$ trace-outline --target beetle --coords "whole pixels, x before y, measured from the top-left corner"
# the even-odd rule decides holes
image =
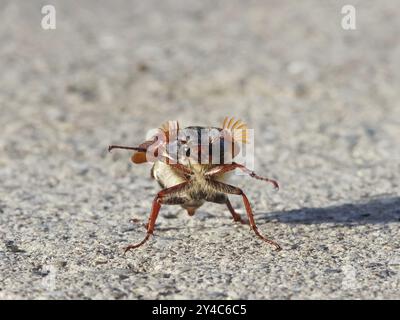
[[[190,216],[194,216],[196,210],[206,202],[225,204],[231,214],[234,221],[249,225],[256,235],[261,239],[274,247],[277,251],[281,250],[279,244],[260,233],[255,222],[251,206],[246,194],[239,188],[226,182],[227,176],[237,168],[252,178],[272,183],[275,188],[280,189],[277,181],[260,176],[240,163],[233,161],[243,147],[248,141],[248,126],[240,120],[226,117],[223,122],[222,127],[209,127],[191,126],[181,129],[177,121],[170,121],[162,125],[150,139],[136,147],[132,147],[116,145],[110,145],[108,150],[119,149],[134,150],[131,161],[136,164],[147,163],[153,163],[150,176],[157,181],[161,188],[153,200],[151,211],[146,228],[147,232],[145,237],[141,242],[129,245],[125,248],[125,252],[140,247],[148,240],[154,231],[156,220],[162,205],[181,205]],[[235,211],[227,195],[237,195],[241,196],[246,210],[248,221],[243,220],[239,214]]]

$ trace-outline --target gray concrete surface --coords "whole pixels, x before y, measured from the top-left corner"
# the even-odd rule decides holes
[[[220,1],[29,1],[2,1],[0,8],[0,298],[157,299],[175,298],[222,299],[295,299],[400,298],[400,240],[399,236],[400,202],[400,84],[399,7],[396,1]],[[276,253],[259,241],[247,227],[233,224],[225,207],[211,204],[205,206],[192,218],[177,207],[164,207],[157,222],[155,237],[142,248],[123,257],[122,246],[143,239],[143,226],[129,224],[131,217],[146,221],[157,186],[149,177],[149,166],[134,166],[125,152],[106,153],[109,143],[136,144],[143,141],[147,130],[158,126],[166,120],[178,119],[184,125],[218,125],[225,115],[240,117],[256,130],[256,171],[279,180],[282,189],[275,193],[269,185],[246,179],[236,179],[236,183],[248,192],[261,231],[279,241],[284,251]],[[350,2],[357,10],[357,30],[346,31],[341,28],[341,6]],[[41,30],[41,5],[55,4],[57,12],[57,30]],[[233,205],[243,214],[243,204],[232,196]]]

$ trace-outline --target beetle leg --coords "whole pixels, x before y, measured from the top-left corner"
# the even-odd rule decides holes
[[[255,222],[254,217],[249,200],[243,191],[239,188],[231,185],[216,181],[212,181],[213,187],[219,192],[227,193],[228,194],[241,195],[243,200],[250,225],[252,229],[259,238],[271,245],[274,246],[276,251],[280,251],[281,247],[277,243],[270,239],[262,235],[259,231]]]
[[[226,204],[228,209],[232,216],[234,221],[237,222],[239,222],[243,224],[247,224],[247,221],[243,220],[239,214],[235,212],[235,211],[229,200],[228,196],[224,193],[216,193],[218,194],[213,194],[213,195],[206,198],[206,202],[207,201],[220,204]]]
[[[186,182],[182,183],[174,186],[160,191],[158,193],[153,201],[150,216],[147,225],[147,233],[144,239],[140,242],[136,244],[129,245],[124,248],[124,253],[132,249],[138,248],[146,242],[150,237],[153,233],[155,225],[156,220],[158,216],[161,206],[161,204],[180,204],[185,200],[176,196],[175,198],[175,194],[177,195],[182,192],[182,191],[190,183]],[[170,196],[169,198],[165,199],[166,196]]]
[[[272,179],[264,177],[258,175],[253,171],[240,164],[234,163],[233,163],[236,167],[240,169],[244,172],[248,174],[249,174],[250,177],[260,180],[272,183],[274,186],[274,188],[279,189],[279,185],[278,182]]]
[[[179,164],[170,164],[170,166],[187,175],[189,175],[193,174],[192,170],[189,168],[183,165],[178,163]]]
[[[213,168],[206,173],[206,175],[210,176],[222,174],[233,170],[238,169],[237,168],[248,174],[251,177],[260,180],[272,183],[276,189],[279,189],[279,185],[277,181],[264,177],[258,175],[253,171],[247,168],[243,165],[234,162],[231,164],[221,165]]]
[[[240,215],[241,214],[236,213],[236,212],[230,202],[227,196],[226,206],[227,204],[228,209],[230,212],[235,222],[240,222],[242,224],[248,224],[248,223],[245,219],[244,221]]]

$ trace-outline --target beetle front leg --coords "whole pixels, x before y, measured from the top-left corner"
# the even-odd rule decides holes
[[[260,176],[243,165],[234,162],[230,164],[220,165],[213,168],[206,173],[207,176],[219,175],[225,173],[232,171],[236,169],[239,169],[246,173],[251,177],[256,179],[272,183],[276,189],[279,189],[279,185],[278,182],[272,179]]]

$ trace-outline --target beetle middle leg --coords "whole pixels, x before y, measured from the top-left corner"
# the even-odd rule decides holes
[[[248,224],[248,222],[247,221],[242,219],[242,218],[234,209],[227,195],[223,193],[218,193],[210,197],[207,197],[207,201],[220,204],[226,204],[227,207],[232,216],[232,217],[235,222],[239,222],[242,224]]]
[[[226,206],[227,204],[228,209],[230,212],[235,222],[240,222],[242,224],[248,224],[248,222],[241,217],[240,214],[236,213],[236,212],[233,207],[230,201],[227,196]]]
[[[153,201],[152,206],[151,213],[147,225],[147,233],[144,239],[140,242],[136,244],[129,245],[124,248],[124,253],[132,249],[138,248],[146,242],[150,237],[153,233],[155,224],[157,218],[162,204],[182,204],[185,200],[179,196],[184,189],[190,184],[187,181],[169,188],[164,189],[159,192],[158,193]]]

